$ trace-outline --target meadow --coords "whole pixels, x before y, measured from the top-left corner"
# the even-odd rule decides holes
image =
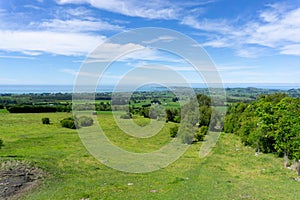
[[[68,113],[9,114],[4,110],[0,110],[0,136],[3,140],[5,145],[0,151],[1,160],[25,160],[38,167],[44,171],[44,175],[38,187],[23,195],[21,199],[113,199],[299,199],[300,189],[299,183],[291,179],[296,176],[295,172],[289,170],[283,167],[283,160],[272,154],[260,154],[255,157],[255,152],[252,148],[244,146],[236,135],[222,133],[215,148],[207,157],[199,159],[199,150],[203,143],[199,142],[191,145],[184,155],[167,167],[150,173],[138,174],[119,172],[104,165],[90,155],[80,140],[76,130],[67,129],[60,126],[59,120],[72,115]],[[148,152],[158,149],[171,140],[168,129],[175,124],[169,122],[159,133],[148,139],[138,139],[123,133],[114,122],[110,112],[98,112],[98,120],[110,140],[115,144],[129,151],[138,152]],[[43,125],[41,121],[42,117],[50,117],[51,125]],[[144,125],[148,123],[143,117],[135,119],[136,124]]]

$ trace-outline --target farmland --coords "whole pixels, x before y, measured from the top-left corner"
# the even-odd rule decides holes
[[[24,195],[21,199],[160,199],[297,199],[300,191],[298,183],[291,179],[296,173],[284,168],[281,159],[272,154],[261,154],[255,157],[253,148],[243,146],[237,136],[230,134],[222,134],[216,146],[208,156],[199,160],[198,156],[201,142],[192,144],[182,157],[164,169],[144,174],[133,174],[116,171],[102,164],[90,155],[80,140],[76,131],[60,127],[59,120],[72,115],[68,113],[58,113],[10,114],[1,109],[0,116],[0,123],[1,136],[5,146],[0,150],[1,160],[26,160],[46,173],[40,181],[40,185]],[[130,151],[141,152],[148,152],[159,148],[171,140],[167,129],[174,124],[170,122],[156,135],[148,139],[138,139],[124,134],[114,122],[110,112],[99,112],[97,117],[108,137],[115,144]],[[52,124],[48,125],[43,125],[40,120],[44,117],[49,117]],[[141,118],[135,119],[136,123],[144,124],[147,119]]]

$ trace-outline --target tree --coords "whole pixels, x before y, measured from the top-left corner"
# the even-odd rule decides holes
[[[165,116],[165,112],[164,107],[161,106],[157,104],[155,104],[151,106],[149,112],[149,116],[151,119],[155,119],[164,118]]]
[[[170,122],[168,121],[178,123],[181,121],[180,112],[178,109],[166,109],[165,114],[166,118],[166,122]]]
[[[256,101],[245,106],[241,104],[234,104],[229,107],[228,114],[225,119],[225,123],[224,128],[225,132],[232,132],[240,136],[243,144],[252,146],[265,153],[275,153],[279,155],[292,160],[298,163],[298,175],[300,175],[300,117],[300,98],[295,98],[287,97],[283,94],[274,94],[272,95],[268,95],[262,96]]]
[[[204,126],[209,126],[211,118],[212,112],[212,108],[207,106],[200,106],[199,109],[199,127]]]
[[[279,155],[283,155],[289,159],[293,159],[298,163],[299,167],[300,152],[300,118],[299,120],[300,110],[299,106],[300,104],[300,99],[288,98],[288,97],[281,100],[277,105],[277,114],[279,118],[277,125],[277,129],[275,133],[275,143],[274,147]],[[298,175],[300,175],[300,170],[298,166]]]

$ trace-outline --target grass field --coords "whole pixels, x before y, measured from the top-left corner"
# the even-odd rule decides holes
[[[144,174],[132,174],[120,172],[101,164],[89,154],[81,142],[76,131],[59,127],[59,122],[62,118],[72,115],[67,113],[25,114],[10,114],[0,110],[0,136],[3,140],[5,145],[0,151],[1,159],[5,160],[10,159],[27,160],[44,170],[46,174],[40,186],[24,196],[22,199],[80,199],[84,198],[95,199],[228,199],[299,199],[300,189],[300,184],[290,178],[296,176],[295,172],[284,169],[282,160],[272,155],[263,155],[255,156],[253,149],[243,146],[235,135],[227,134],[222,134],[215,148],[207,157],[199,159],[199,151],[201,143],[193,144],[181,158],[164,169]],[[169,124],[156,135],[148,139],[137,139],[123,133],[113,121],[111,114],[102,112],[98,116],[99,122],[112,142],[117,145],[130,151],[141,152],[148,152],[159,148],[171,140],[167,129],[174,124]],[[42,117],[49,117],[52,123],[51,125],[42,125],[41,121]],[[142,125],[144,119],[134,119]]]

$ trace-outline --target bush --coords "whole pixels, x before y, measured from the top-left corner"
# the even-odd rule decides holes
[[[93,119],[90,117],[84,116],[82,116],[78,118],[78,122],[79,126],[83,127],[92,126],[93,124]]]
[[[70,118],[66,118],[60,121],[62,127],[73,129],[76,129],[77,123],[77,119],[72,118],[74,117],[68,117]]]
[[[50,124],[50,119],[48,118],[42,118],[42,123],[45,124]]]
[[[198,131],[195,135],[196,142],[197,141],[203,141],[205,136],[206,135],[208,131],[208,127],[206,126],[201,126],[198,130]]]
[[[82,127],[92,126],[93,124],[93,119],[91,117],[83,116],[77,118],[76,116],[74,117],[69,117],[64,119],[60,121],[62,127],[73,129],[79,128]]]
[[[131,119],[132,117],[131,113],[127,112],[127,113],[120,116],[121,119]]]
[[[172,138],[176,137],[179,127],[176,125],[170,128],[170,135]]]
[[[3,142],[3,141],[4,140],[0,139],[0,149],[1,149],[3,145],[4,147]]]

